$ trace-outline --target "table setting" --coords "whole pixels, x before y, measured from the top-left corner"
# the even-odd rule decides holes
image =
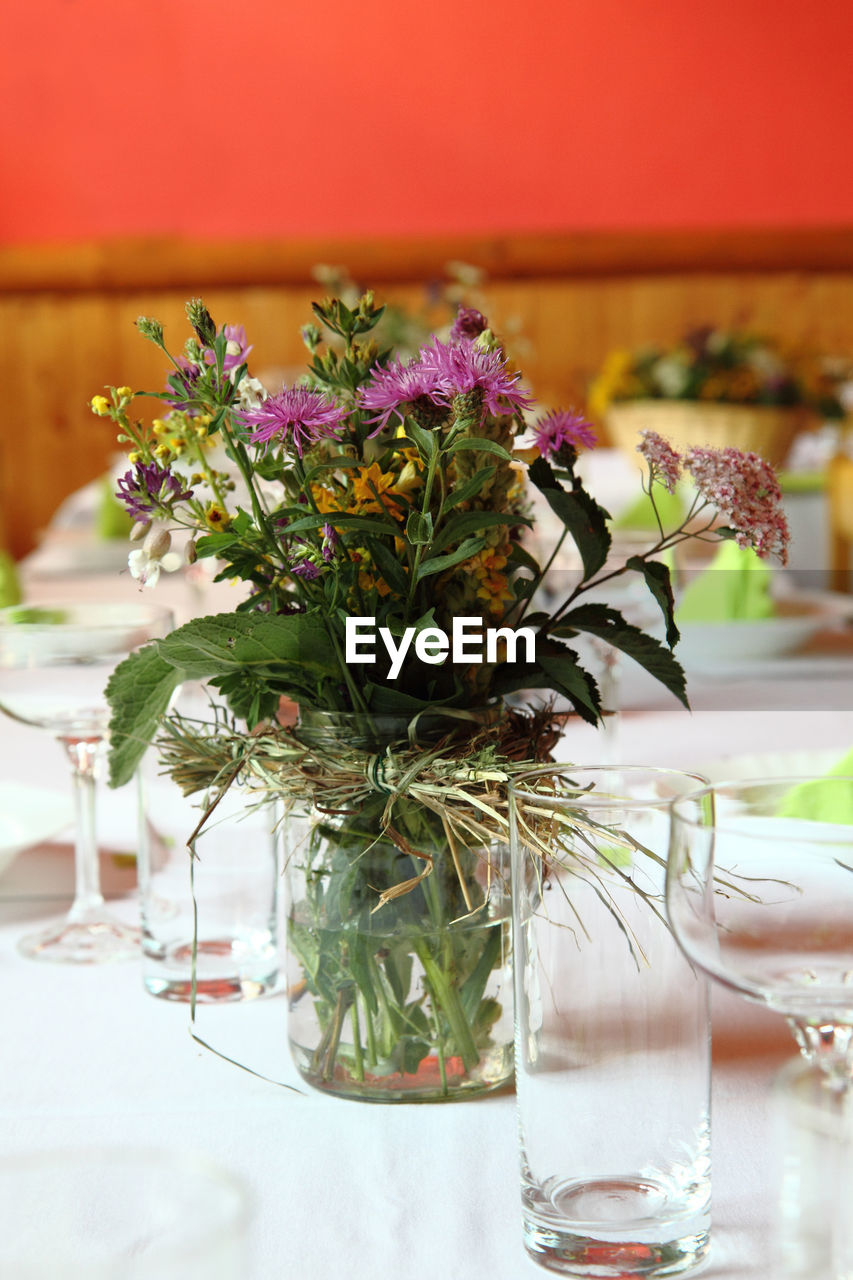
[[[169,374],[167,408],[148,430],[129,387],[92,400],[131,455],[118,491],[131,519],[130,572],[21,565],[21,599],[0,616],[0,706],[4,714],[0,835],[0,960],[8,976],[2,1176],[21,1189],[2,1200],[0,1257],[24,1276],[84,1276],[325,1277],[345,1265],[357,1275],[590,1276],[806,1277],[810,1264],[841,1280],[852,1259],[839,1211],[803,1212],[823,1196],[822,1167],[849,1170],[842,972],[853,948],[843,922],[850,854],[852,609],[845,597],[816,592],[808,609],[770,560],[785,557],[787,532],[772,471],[751,454],[724,459],[742,487],[728,501],[716,480],[714,450],[677,452],[651,432],[641,442],[648,498],[675,490],[676,469],[690,469],[699,498],[684,519],[615,562],[604,495],[589,492],[574,464],[593,444],[584,419],[558,410],[538,419],[481,315],[460,314],[455,331],[410,359],[370,363],[365,340],[381,318],[369,294],[353,309],[327,299],[306,335],[314,381],[267,396],[249,375],[246,335],[189,303],[192,337]],[[816,952],[754,887],[759,880],[794,893],[808,841],[829,849],[817,915],[835,939]],[[749,652],[714,645],[678,665],[678,626],[756,624],[765,609],[803,624]],[[747,817],[781,825],[791,856],[767,855],[754,873],[727,847],[727,816],[745,796]],[[518,494],[521,474],[549,508],[581,565],[577,571],[510,534],[535,524]],[[689,546],[698,517],[714,554],[673,597],[667,553]],[[511,620],[536,630],[536,649],[504,633],[481,659],[465,647],[475,629]],[[61,955],[26,939],[64,913],[89,939]],[[168,1213],[181,1187],[207,1209],[210,1226],[190,1237]],[[740,975],[761,925],[777,940],[762,981]],[[347,615],[366,627],[371,610],[388,650],[348,647]],[[241,479],[240,500],[203,442],[218,432]],[[581,640],[618,652],[617,675],[605,684]],[[780,948],[819,977],[777,981]],[[47,712],[30,701],[52,668],[62,673]],[[137,1207],[122,1217],[102,1190],[111,1178]],[[33,1205],[54,1185],[40,1246]],[[140,333],[169,354],[156,320],[140,319]],[[95,681],[85,698],[65,706],[80,675]],[[203,592],[186,575],[204,563]],[[79,799],[70,806],[69,754]],[[159,575],[178,547],[181,567]],[[55,1242],[69,1221],[67,1257]]]

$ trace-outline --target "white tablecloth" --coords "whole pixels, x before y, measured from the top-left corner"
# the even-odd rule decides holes
[[[39,964],[19,958],[14,943],[23,930],[63,905],[44,896],[58,887],[39,879],[41,852],[31,849],[0,882],[0,970],[3,980],[3,1052],[0,1056],[0,1124],[5,1152],[97,1143],[140,1144],[205,1153],[245,1180],[253,1201],[250,1280],[324,1280],[343,1273],[355,1280],[433,1280],[441,1274],[467,1280],[511,1280],[545,1274],[528,1259],[521,1245],[514,1099],[509,1095],[444,1106],[368,1105],[288,1091],[232,1066],[190,1039],[187,1006],[164,1003],[145,994],[135,962],[92,969]],[[766,1280],[773,1215],[768,1089],[774,1072],[794,1051],[782,1019],[717,992],[715,998],[715,1063],[713,1087],[713,1256],[706,1275],[717,1280]],[[616,747],[624,761],[694,767],[729,753],[848,749],[853,743],[850,679],[768,681],[769,708],[749,683],[704,686],[692,715],[668,701],[624,714]],[[285,1048],[285,1001],[278,995],[257,1002],[200,1011],[198,1033],[244,1062],[295,1081]],[[4,778],[62,788],[66,774],[61,754],[39,732],[6,722],[0,742],[0,766]],[[593,764],[600,756],[601,740],[583,726],[571,727],[562,745],[565,757]],[[119,909],[134,912],[130,898]]]

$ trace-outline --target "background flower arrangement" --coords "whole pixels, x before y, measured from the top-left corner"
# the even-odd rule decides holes
[[[807,409],[822,417],[840,418],[844,412],[838,397],[837,380],[827,365],[812,354],[784,352],[773,339],[744,331],[726,331],[706,326],[689,331],[682,340],[671,346],[649,345],[633,351],[622,349],[612,351],[590,387],[588,403],[591,414],[601,418],[612,403],[640,399],[688,401]]]
[[[588,422],[558,410],[536,417],[525,445],[532,402],[479,311],[461,309],[446,342],[432,337],[407,361],[380,347],[373,336],[382,311],[367,293],[353,305],[329,298],[302,332],[311,359],[304,379],[271,395],[249,374],[243,329],[216,325],[201,302],[187,304],[193,333],[180,356],[170,355],[159,323],[142,317],[138,327],[172,362],[165,394],[167,410],[147,423],[132,416],[134,393],[124,386],[92,399],[93,411],[114,420],[131,461],[118,493],[136,521],[129,567],[142,585],[153,586],[180,530],[188,537],[186,556],[215,558],[221,578],[244,582],[248,593],[232,613],[194,620],[121,664],[110,684],[112,781],[126,780],[155,736],[166,769],[187,794],[204,794],[202,823],[235,779],[289,808],[291,1042],[301,1071],[313,1084],[360,1096],[444,1096],[498,1086],[511,1072],[506,874],[507,784],[513,773],[549,757],[560,730],[546,699],[556,694],[592,724],[601,719],[601,694],[570,641],[588,634],[629,654],[686,703],[683,673],[671,650],[678,637],[664,551],[689,536],[710,536],[720,508],[729,522],[722,534],[783,555],[786,535],[773,475],[757,458],[696,452],[683,460],[698,488],[689,521],[661,534],[647,552],[611,568],[608,517],[574,471],[579,449],[595,442]],[[460,615],[499,628],[532,627],[536,652],[513,662],[506,646],[479,663],[428,650]],[[640,574],[665,617],[666,645],[645,634],[599,598],[602,585],[624,574]],[[397,646],[415,637],[398,666],[377,646],[375,663],[356,672],[346,658],[346,625],[351,617],[373,618]],[[556,546],[542,565],[523,545],[530,523],[524,483],[538,489],[560,523]],[[534,599],[565,538],[573,540],[582,566],[573,585],[547,614]],[[214,692],[209,720],[190,723],[168,710],[176,689],[185,679],[205,679]],[[682,459],[653,435],[643,442],[650,491],[671,486]],[[546,706],[502,708],[505,697],[542,690]],[[301,706],[296,727],[281,716],[283,698]]]

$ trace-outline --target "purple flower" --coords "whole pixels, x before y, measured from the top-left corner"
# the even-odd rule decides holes
[[[489,350],[466,338],[461,338],[457,343],[447,344],[435,339],[421,350],[418,359],[420,367],[437,376],[439,389],[449,398],[478,389],[483,393],[483,403],[491,415],[509,414],[531,406],[531,398],[517,387],[520,374],[508,374],[505,358],[499,350]]]
[[[243,326],[226,325],[225,324],[219,332],[224,334],[226,338],[226,345],[223,363],[223,372],[228,373],[246,361],[252,346],[247,344],[245,330]],[[216,361],[215,353],[212,348],[205,348],[204,353],[204,360],[209,365],[214,365]]]
[[[333,560],[335,551],[339,541],[339,535],[332,525],[327,522],[323,525],[321,530],[322,536],[322,555],[325,562],[329,563]]]
[[[310,581],[316,580],[320,575],[320,568],[308,558],[304,558],[291,564],[289,568],[291,575]]]
[[[457,342],[463,338],[473,340],[477,338],[488,326],[487,320],[479,310],[459,306],[456,317],[450,331],[450,342]]]
[[[530,406],[532,400],[516,386],[520,375],[507,373],[505,359],[499,351],[486,349],[461,336],[455,343],[443,343],[436,338],[422,349],[406,366],[397,361],[374,371],[370,380],[359,389],[358,402],[361,408],[378,411],[372,420],[379,423],[374,435],[387,426],[393,413],[402,421],[408,408],[419,399],[426,399],[436,405],[448,405],[454,396],[478,389],[482,391],[484,404],[490,414],[506,414]]]
[[[582,447],[593,448],[598,441],[591,424],[581,415],[570,411],[554,410],[537,420],[534,429],[535,439],[541,455],[556,455],[566,446],[575,451]]]
[[[304,448],[310,448],[324,438],[339,438],[347,415],[347,409],[324,392],[311,388],[292,387],[284,389],[264,400],[258,407],[235,415],[245,428],[249,429],[249,441],[255,444],[268,443],[274,440],[288,447],[292,445],[301,459]]]
[[[136,463],[134,468],[118,480],[116,496],[125,506],[130,516],[135,519],[140,519],[159,509],[170,509],[177,502],[192,497],[192,489],[183,490],[179,479],[171,472],[152,462],[148,464]]]
[[[184,400],[194,400],[198,393],[198,384],[201,377],[201,369],[182,356],[178,356],[175,361],[178,370],[171,374],[167,381],[170,394],[163,396],[164,401],[175,408],[186,408]],[[191,414],[197,411],[191,408],[186,410]],[[178,393],[179,398],[175,398],[174,392]]]
[[[392,362],[387,367],[374,369],[370,379],[358,390],[357,399],[360,408],[377,411],[372,421],[378,422],[380,426],[370,435],[376,435],[387,426],[390,418],[394,413],[403,422],[407,407],[419,399],[425,398],[437,405],[447,405],[448,399],[441,387],[440,376],[436,370],[423,367],[417,357],[405,365],[399,361]]]

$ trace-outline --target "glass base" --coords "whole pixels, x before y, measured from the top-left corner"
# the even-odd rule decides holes
[[[524,1244],[529,1254],[544,1267],[570,1277],[589,1278],[666,1277],[680,1275],[700,1265],[707,1255],[709,1244],[709,1212],[684,1214],[683,1205],[674,1204],[666,1185],[638,1175],[567,1182],[550,1189],[546,1213],[539,1204],[535,1213],[526,1208],[523,1215]]]
[[[26,935],[18,941],[17,948],[24,957],[43,961],[78,964],[95,964],[140,958],[140,931],[105,914],[92,914],[78,919],[67,916],[35,934]]]
[[[346,1069],[339,1060],[330,1075],[324,1075],[316,1063],[316,1053],[291,1041],[291,1051],[300,1076],[313,1088],[329,1094],[360,1101],[383,1103],[397,1102],[426,1103],[460,1101],[491,1093],[511,1086],[513,1081],[513,1045],[497,1046],[483,1057],[473,1071],[466,1071],[460,1057],[454,1057],[440,1061],[437,1054],[430,1054],[421,1061],[416,1072],[409,1073],[392,1070],[380,1074],[365,1067],[361,1074]]]
[[[200,1004],[232,1002],[256,998],[274,989],[278,979],[278,964],[275,956],[257,957],[252,964],[244,946],[238,946],[230,939],[205,939],[198,942],[195,955],[196,973],[193,985],[193,949],[190,943],[181,943],[169,948],[158,949],[155,957],[145,953],[143,981],[146,990],[155,997],[176,1002],[191,1003],[195,985],[195,1001]]]

